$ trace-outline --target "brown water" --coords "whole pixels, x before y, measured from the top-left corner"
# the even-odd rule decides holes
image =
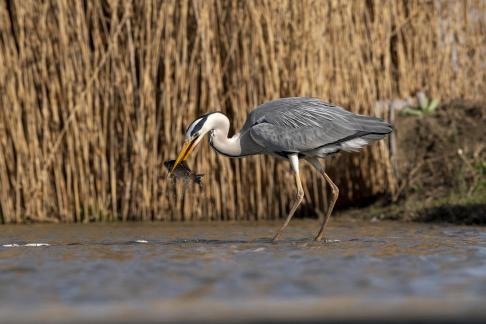
[[[271,243],[269,239],[281,223],[146,224],[50,225],[2,226],[0,236],[0,321],[6,319],[22,321],[39,320],[63,321],[67,319],[89,320],[158,320],[252,318],[286,319],[376,317],[415,315],[437,318],[441,316],[472,316],[480,318],[486,315],[486,228],[387,222],[376,223],[333,220],[328,232],[329,243],[315,243],[310,239],[318,228],[317,221],[293,221],[281,242]],[[34,243],[46,246],[25,246]]]

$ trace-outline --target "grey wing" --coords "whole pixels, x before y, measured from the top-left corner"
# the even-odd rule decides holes
[[[257,107],[249,113],[248,117],[242,130],[249,128],[254,125],[259,123],[266,122],[282,126],[293,128],[312,126],[321,126],[320,122],[314,117],[324,118],[330,120],[335,118],[332,113],[328,113],[327,109],[335,109],[336,114],[351,114],[347,111],[330,103],[327,103],[315,98],[303,97],[290,97],[288,98],[282,98],[267,102]],[[303,109],[310,114],[302,114]]]
[[[242,132],[248,131],[255,142],[262,146],[266,147],[268,151],[287,152],[303,152],[330,145],[351,140],[358,137],[371,140],[379,139],[391,132],[391,125],[377,118],[354,114],[341,108],[314,98],[298,97],[279,99],[263,104],[250,113],[244,126]]]

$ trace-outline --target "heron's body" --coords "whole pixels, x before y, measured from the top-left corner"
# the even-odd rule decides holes
[[[271,154],[286,157],[290,154],[296,153],[301,157],[318,157],[322,158],[340,151],[356,151],[371,142],[382,138],[391,131],[391,126],[377,118],[355,114],[338,107],[313,98],[299,97],[292,97],[279,99],[262,104],[249,113],[247,120],[239,133],[228,140],[229,120],[220,122],[223,127],[218,130],[210,137],[210,143],[218,152],[231,157],[238,157],[257,154]]]
[[[187,143],[178,158],[179,162],[185,160],[189,154],[205,133],[210,133],[210,144],[218,153],[231,157],[241,157],[250,155],[261,154],[273,155],[289,159],[296,176],[298,191],[297,197],[284,225],[274,238],[276,239],[287,225],[290,219],[303,198],[303,189],[300,181],[299,170],[299,159],[304,159],[311,163],[331,185],[334,197],[320,231],[316,239],[320,239],[338,194],[338,189],[325,172],[318,159],[342,151],[355,152],[374,141],[379,140],[392,131],[391,125],[378,118],[355,114],[334,105],[327,103],[315,98],[301,97],[293,97],[274,100],[260,105],[250,112],[241,130],[232,137],[228,138],[230,123],[228,118],[223,113],[210,113],[199,118],[192,123],[186,133]]]

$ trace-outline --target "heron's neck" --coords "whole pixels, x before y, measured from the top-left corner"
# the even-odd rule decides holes
[[[210,143],[217,152],[231,157],[237,157],[242,155],[241,151],[241,147],[240,134],[238,133],[229,139],[228,136],[230,125],[229,119],[225,116],[221,114],[218,118],[214,126],[212,134],[210,139]]]

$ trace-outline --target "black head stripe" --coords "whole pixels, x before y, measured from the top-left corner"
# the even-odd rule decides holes
[[[196,124],[192,130],[191,135],[195,134],[196,133],[202,128],[208,117],[208,115],[207,115],[203,117],[202,117],[200,121]]]
[[[198,119],[200,119],[197,123],[193,128],[190,135],[192,136],[193,135],[201,129],[211,114],[219,113],[221,112],[212,112],[205,114],[198,117]],[[187,132],[194,122],[193,122],[186,131],[187,134]]]
[[[208,119],[209,115],[213,114],[216,112],[211,112],[206,114],[205,114],[198,117],[198,119],[200,119],[197,123],[192,130],[192,131],[190,135],[192,135],[194,134],[202,128],[207,119]],[[192,126],[189,126],[189,127],[186,131],[187,134],[188,129]]]

